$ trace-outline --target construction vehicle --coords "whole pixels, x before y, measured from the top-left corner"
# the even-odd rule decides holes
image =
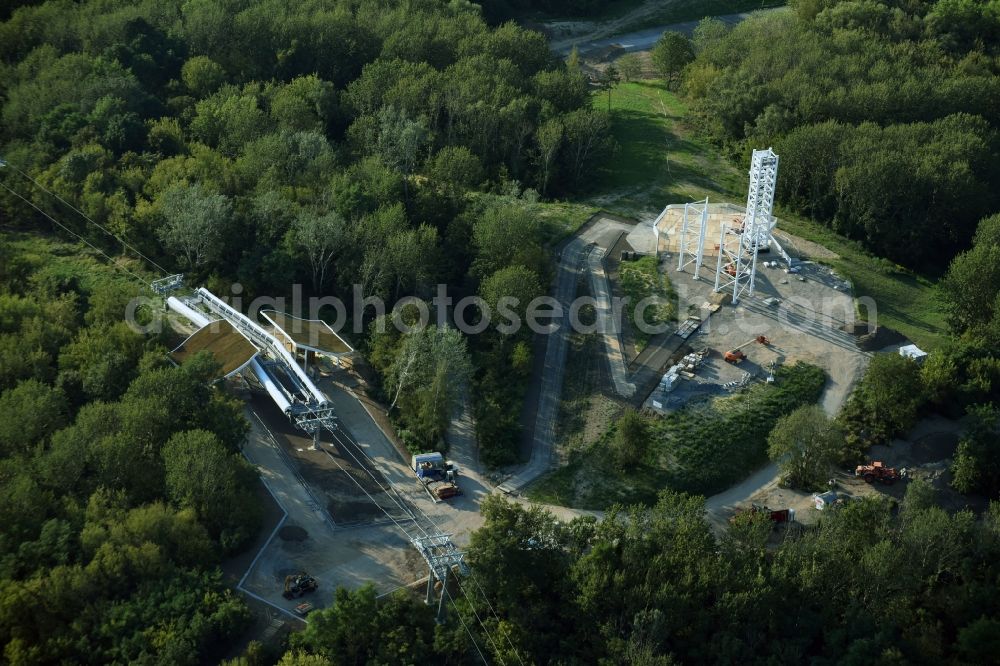
[[[905,470],[901,471],[891,467],[887,467],[880,461],[875,461],[869,465],[857,465],[855,472],[855,477],[861,477],[866,483],[874,483],[877,481],[886,485],[890,485],[896,481],[904,477]]]
[[[770,343],[769,339],[762,335],[760,335],[733,349],[725,352],[724,357],[725,361],[733,364],[737,364],[746,359],[746,355],[741,350],[745,347],[755,342],[766,346],[771,344]]]
[[[435,502],[451,498],[461,494],[457,481],[459,467],[451,461],[446,461],[440,452],[414,454],[411,459],[411,467],[424,488]]]
[[[314,610],[314,605],[308,602],[304,602],[297,605],[294,609],[294,613],[301,617],[305,617]]]
[[[318,584],[316,580],[304,572],[285,576],[283,596],[287,599],[292,599],[300,597],[307,593],[314,591],[318,588]]]

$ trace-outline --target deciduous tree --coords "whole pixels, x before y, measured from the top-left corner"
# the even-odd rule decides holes
[[[158,235],[167,247],[183,256],[185,264],[192,268],[201,267],[215,260],[220,256],[232,214],[230,202],[224,195],[209,193],[200,184],[190,185],[178,184],[165,191],[157,201],[165,223],[158,231]]]
[[[821,407],[814,405],[806,405],[779,419],[770,434],[768,440],[768,453],[772,460],[778,463],[782,476],[791,486],[808,490],[821,488],[828,478],[833,467],[842,459],[844,451],[844,435],[838,424],[827,417]]]
[[[642,62],[638,55],[633,53],[622,55],[616,62],[617,68],[626,83],[640,78],[642,73]]]
[[[668,31],[663,34],[654,47],[651,54],[653,64],[667,81],[669,85],[673,83],[683,68],[694,59],[694,50],[690,39],[680,32]]]

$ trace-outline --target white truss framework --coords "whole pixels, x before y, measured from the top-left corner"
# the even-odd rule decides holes
[[[157,294],[164,295],[172,291],[180,289],[183,285],[183,274],[175,274],[152,281],[150,285],[152,290]]]
[[[468,575],[467,566],[464,562],[464,552],[458,550],[448,534],[433,534],[422,537],[412,538],[411,542],[425,559],[429,568],[429,574],[426,592],[426,602],[429,606],[433,602],[434,581],[439,581],[442,586],[441,593],[438,604],[437,619],[438,623],[443,622],[443,602],[447,593],[448,575],[455,565],[463,575]]]
[[[779,157],[769,148],[765,150],[754,150],[749,173],[749,186],[746,213],[742,220],[735,217],[733,225],[723,225],[720,238],[715,287],[716,293],[731,287],[733,294],[732,301],[735,306],[742,295],[752,296],[754,291],[758,251],[770,247],[774,242],[772,232],[775,222],[772,213]],[[788,256],[781,250],[782,256]]]
[[[677,271],[681,271],[687,266],[694,262],[693,279],[699,279],[699,272],[703,262],[704,246],[708,220],[709,201],[707,197],[703,202],[686,203],[684,207],[682,225],[679,240],[679,251]],[[697,234],[693,233],[695,225],[697,225]]]

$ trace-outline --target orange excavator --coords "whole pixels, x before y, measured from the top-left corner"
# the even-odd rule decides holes
[[[737,364],[746,359],[746,355],[741,350],[745,347],[755,342],[766,346],[771,344],[770,343],[769,339],[762,335],[760,335],[733,349],[725,352],[724,357],[725,361],[733,364]]]
[[[877,481],[886,485],[891,485],[896,481],[905,477],[905,470],[898,470],[894,468],[885,466],[883,462],[879,461],[875,461],[870,464],[856,466],[855,476],[860,477],[867,483],[874,483]]]

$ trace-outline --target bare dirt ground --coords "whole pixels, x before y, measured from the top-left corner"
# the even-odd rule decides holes
[[[720,393],[722,383],[739,380],[745,372],[759,380],[767,376],[771,362],[778,366],[801,361],[821,366],[828,373],[828,381],[821,400],[823,408],[832,416],[837,413],[866,367],[871,356],[859,349],[854,336],[841,330],[842,326],[855,322],[853,299],[842,283],[828,268],[805,262],[799,274],[787,274],[780,268],[758,268],[755,294],[750,297],[744,296],[737,306],[725,305],[706,322],[688,342],[692,348],[709,348],[711,353],[699,369],[696,379],[681,383],[678,390],[661,396],[672,407],[682,405],[689,393]],[[696,309],[711,298],[715,276],[705,270],[699,280],[691,280],[691,274],[672,272],[673,282],[682,302]],[[723,362],[722,357],[725,351],[744,344],[763,334],[771,343],[766,346],[754,343],[742,349],[748,358],[737,366]]]
[[[306,485],[308,491],[319,506],[325,510],[337,527],[351,527],[374,523],[391,522],[386,513],[398,519],[406,518],[393,496],[389,497],[383,489],[387,485],[380,472],[363,458],[356,460],[345,451],[345,447],[328,433],[322,433],[320,450],[314,450],[312,439],[293,427],[290,422],[267,402],[267,396],[255,396],[252,403],[270,431],[274,434],[282,455],[286,456],[294,471]]]
[[[263,482],[277,503],[287,515],[256,556],[242,583],[240,590],[287,615],[300,602],[282,598],[284,576],[304,570],[316,578],[321,587],[307,599],[319,608],[329,604],[337,587],[356,588],[370,581],[381,591],[387,591],[415,580],[422,575],[422,560],[398,528],[389,521],[353,527],[336,526],[329,516],[321,492],[342,493],[346,500],[346,487],[336,485],[314,488],[298,475],[296,461],[284,451],[295,444],[286,439],[281,426],[271,431],[269,424],[279,425],[283,417],[264,397],[254,399],[247,409],[252,429],[244,448],[246,457],[258,467]],[[341,516],[351,515],[342,510]],[[357,495],[365,496],[358,488]]]

